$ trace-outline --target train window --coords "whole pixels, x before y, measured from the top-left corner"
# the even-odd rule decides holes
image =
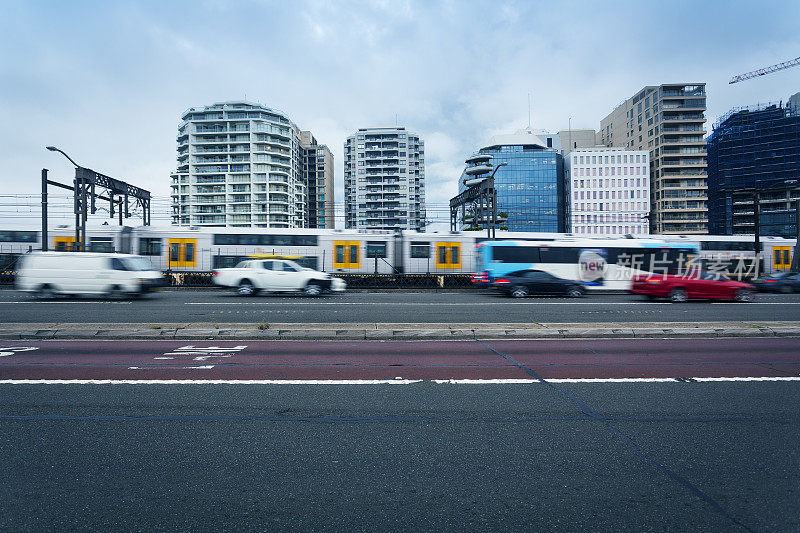
[[[336,246],[336,262],[339,263],[344,263],[344,246]]]
[[[385,242],[367,241],[366,246],[366,258],[387,258],[387,246]]]
[[[774,261],[775,265],[779,265],[782,263],[781,258],[781,250],[775,249],[774,252]]]
[[[784,250],[783,253],[783,259],[784,257],[783,263],[788,266],[791,264],[790,254],[789,250]]]
[[[357,245],[350,245],[350,262],[353,263],[358,263],[359,261],[359,246]]]
[[[38,233],[34,231],[0,231],[0,242],[37,242],[38,238]]]
[[[447,259],[447,250],[445,246],[441,246],[440,248],[439,246],[439,255],[438,262],[443,264],[448,262]]]
[[[214,255],[212,258],[212,269],[238,267],[239,264],[245,262],[246,257],[242,256],[220,255]]]
[[[171,243],[169,250],[169,261],[176,262],[180,261],[180,250],[181,246],[180,243]]]
[[[410,258],[430,258],[430,246],[429,242],[421,242],[412,242],[410,246]]]
[[[194,262],[195,247],[194,243],[190,242],[186,242],[184,250],[185,252],[185,256],[184,261],[189,262]]]
[[[161,238],[139,238],[139,254],[145,256],[161,256]]]
[[[112,237],[91,237],[89,243],[89,250],[93,252],[110,253],[114,251],[113,242]]]
[[[318,246],[318,237],[311,235],[301,235],[293,237],[295,241],[294,245],[301,246]]]
[[[267,246],[271,245],[276,246],[318,246],[318,237],[313,235],[262,235],[240,234],[214,234],[213,239],[213,245]]]
[[[318,270],[318,257],[302,257],[294,260],[296,263],[305,268],[309,268],[314,270]]]

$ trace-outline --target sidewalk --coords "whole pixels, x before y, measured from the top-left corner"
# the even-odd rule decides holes
[[[674,338],[745,337],[800,337],[800,321],[771,321],[767,322],[716,322],[694,323],[658,322],[636,323],[481,323],[474,324],[388,323],[305,324],[301,323],[187,323],[161,324],[132,323],[112,324],[38,323],[14,323],[0,324],[0,340],[66,340],[70,339],[117,340],[388,340],[463,340],[486,339],[559,339],[582,338]]]

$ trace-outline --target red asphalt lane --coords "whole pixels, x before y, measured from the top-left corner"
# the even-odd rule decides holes
[[[213,342],[187,341],[43,341],[0,344],[0,379],[98,379],[125,380],[210,379],[233,380],[335,380],[384,379],[484,379],[541,377],[545,379],[564,378],[608,378],[779,377],[800,375],[800,339],[788,338],[561,340],[373,342],[269,341]]]

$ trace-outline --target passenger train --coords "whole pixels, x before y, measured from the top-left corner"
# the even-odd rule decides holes
[[[156,269],[174,272],[206,271],[233,266],[252,255],[289,255],[298,257],[297,262],[309,268],[331,272],[361,274],[466,274],[486,270],[479,246],[487,240],[485,232],[416,232],[298,229],[204,228],[168,226],[104,226],[87,227],[87,251],[131,253],[147,257]],[[495,240],[522,242],[546,247],[556,245],[562,249],[580,250],[620,246],[652,248],[666,242],[673,248],[693,249],[705,259],[726,262],[731,268],[742,259],[752,261],[754,256],[753,236],[671,235],[652,235],[627,238],[627,243],[619,244],[622,239],[598,239],[562,233],[497,232]],[[0,229],[0,271],[13,271],[18,255],[41,248],[41,232],[37,227]],[[789,269],[795,240],[775,237],[761,237],[766,273]],[[72,250],[75,242],[74,227],[59,226],[48,230],[49,250]]]

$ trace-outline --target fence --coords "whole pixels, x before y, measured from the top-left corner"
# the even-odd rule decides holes
[[[442,289],[469,288],[474,286],[471,282],[471,277],[467,274],[446,274],[442,275],[428,274],[337,274],[334,276],[344,280],[349,288],[378,289]],[[167,285],[177,287],[208,287],[213,286],[213,277],[211,272],[164,272]]]

